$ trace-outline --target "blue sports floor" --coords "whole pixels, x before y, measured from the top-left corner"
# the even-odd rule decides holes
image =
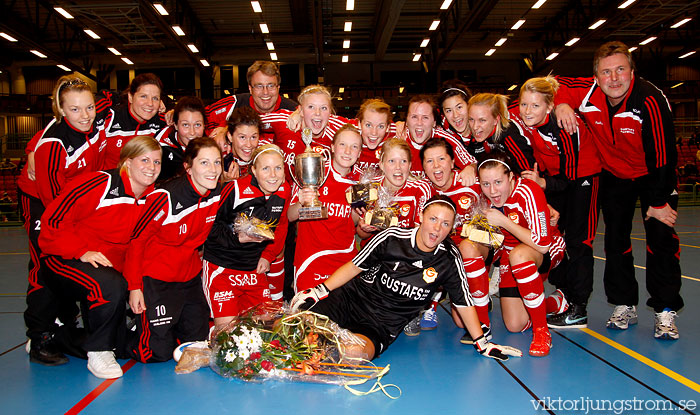
[[[602,248],[603,221],[596,242],[595,291],[589,305],[589,329],[553,332],[554,347],[548,358],[527,357],[531,334],[509,334],[504,329],[498,309],[498,299],[492,316],[494,341],[521,348],[526,355],[503,363],[481,357],[473,349],[458,342],[462,332],[456,328],[442,309],[439,328],[412,338],[401,336],[376,362],[379,366],[392,365],[382,382],[397,384],[403,392],[400,398],[392,400],[380,393],[362,397],[352,395],[340,386],[274,382],[255,384],[221,378],[206,367],[188,375],[175,375],[173,362],[145,365],[124,360],[125,377],[114,381],[101,381],[87,372],[86,362],[73,357],[66,366],[48,367],[30,363],[24,348],[25,340],[22,313],[25,307],[27,242],[22,228],[0,228],[0,407],[1,414],[57,414],[61,413],[112,414],[236,413],[325,414],[355,413],[400,414],[432,413],[497,414],[649,414],[700,413],[700,302],[700,207],[681,207],[677,228],[682,245],[681,264],[684,277],[682,292],[686,304],[677,321],[681,337],[677,342],[658,341],[653,338],[653,311],[643,305],[647,297],[644,285],[644,234],[640,217],[635,223],[633,246],[638,279],[642,288],[639,324],[626,331],[608,330],[604,325],[612,309],[605,301],[602,290],[602,274],[605,258]]]

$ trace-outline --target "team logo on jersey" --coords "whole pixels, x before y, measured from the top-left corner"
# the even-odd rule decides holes
[[[178,202],[175,208],[177,210],[181,209],[184,207]]]
[[[458,203],[461,209],[469,209],[472,203],[472,199],[469,197],[465,195],[464,195],[459,198]]]
[[[427,283],[431,283],[435,281],[438,275],[438,272],[432,267],[429,268],[424,270],[423,273],[423,280]]]
[[[73,152],[74,150],[74,148],[73,147],[69,145],[69,146],[66,150],[67,153]]]
[[[118,123],[114,123],[116,124],[113,124],[112,128],[121,128],[120,124]]]
[[[405,204],[401,206],[399,210],[402,216],[408,216],[408,215],[410,211],[410,205],[406,204]]]
[[[517,214],[518,213],[512,212],[508,214],[509,219],[514,223],[517,224],[519,223],[519,219]]]
[[[422,260],[420,260],[413,262],[412,265],[418,268],[423,268]]]
[[[248,187],[241,193],[245,195],[250,195],[254,194],[253,190],[249,187]]]
[[[115,196],[119,196],[119,192],[118,188],[116,188],[112,190],[108,193],[111,195]]]
[[[312,148],[314,152],[319,153],[323,153],[324,149],[323,147],[319,146],[315,146]]]
[[[381,149],[379,148],[375,150],[375,156],[377,160],[380,160],[381,156]]]

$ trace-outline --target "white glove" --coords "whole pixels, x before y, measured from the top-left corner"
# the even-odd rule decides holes
[[[290,306],[292,312],[296,312],[299,310],[307,310],[314,306],[319,301],[327,297],[331,291],[322,283],[314,287],[299,292],[292,298]]]
[[[518,349],[513,347],[489,342],[483,335],[474,340],[474,346],[480,354],[484,355],[484,356],[502,361],[508,360],[509,356],[521,357],[523,352]]]

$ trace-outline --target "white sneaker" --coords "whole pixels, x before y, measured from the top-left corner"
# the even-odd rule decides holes
[[[492,297],[499,297],[500,272],[499,267],[494,267],[489,282],[489,295]]]
[[[638,320],[636,306],[616,305],[610,317],[607,322],[607,327],[613,329],[618,329],[623,330],[628,329],[629,325],[633,324],[637,324]]]
[[[677,315],[675,311],[665,310],[659,313],[655,313],[655,330],[654,337],[658,339],[662,339],[675,340],[679,339],[679,335],[677,327],[675,323],[675,319]]]
[[[88,358],[87,367],[90,372],[97,377],[103,379],[112,379],[122,377],[123,372],[119,364],[116,362],[114,352],[110,351],[93,351],[86,354]]]

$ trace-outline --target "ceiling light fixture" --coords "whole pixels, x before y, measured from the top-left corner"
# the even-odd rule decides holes
[[[71,72],[72,70],[66,66],[61,64],[60,64],[56,65],[56,66],[63,70],[67,72]]]
[[[162,4],[158,3],[153,3],[153,7],[158,11],[158,13],[164,16],[169,14],[168,12]]]
[[[349,56],[347,55],[343,55],[341,61],[344,63],[348,63],[349,61]]]
[[[269,29],[266,23],[260,23],[259,25],[260,29],[263,34],[267,34],[269,33]]]
[[[503,45],[507,40],[507,38],[500,38],[495,44],[496,47],[499,47]]]
[[[677,28],[692,20],[692,18],[685,18],[683,19],[671,26],[671,28]]]
[[[112,47],[108,47],[108,50],[112,53],[117,56],[119,56],[122,54],[117,49]]]
[[[681,59],[682,59],[690,56],[696,53],[696,51],[691,51],[687,53],[678,57]]]
[[[54,7],[54,10],[60,14],[67,19],[74,19],[74,15],[73,17],[71,14],[61,7]]]
[[[440,24],[440,20],[434,20],[431,24],[429,28],[430,31],[433,31],[437,29]]]
[[[188,44],[187,46],[190,50],[190,51],[194,53],[198,53],[199,51],[195,44]]]
[[[415,62],[419,61],[422,55],[419,52],[418,54],[414,54],[412,61]]]
[[[648,44],[652,42],[658,38],[656,36],[652,36],[639,43],[639,45],[643,46]]]
[[[678,83],[670,87],[672,89],[676,88],[682,85],[683,85],[684,82],[679,82],[681,83]]]
[[[606,21],[605,19],[600,19],[594,23],[590,26],[589,27],[590,30],[594,30],[603,25]]]
[[[209,62],[205,59],[200,59],[200,63],[205,67],[209,67],[210,66]]]
[[[518,85],[516,84],[511,85],[508,89],[508,91],[511,91],[517,88]]]
[[[92,38],[96,40],[100,39],[100,36],[95,33],[95,32],[90,29],[84,29],[84,32]]]
[[[530,8],[534,9],[538,9],[547,1],[545,0],[539,0]]]
[[[490,56],[494,54],[496,50],[497,49],[491,48],[493,49],[489,49],[485,54],[485,56]]]
[[[343,87],[339,87],[339,88],[338,92],[340,93],[344,93],[345,88]]]
[[[175,33],[179,36],[185,36],[185,33],[182,28],[178,25],[173,25],[172,28]]]
[[[11,42],[17,42],[18,40],[13,37],[9,35],[4,32],[0,32],[0,37],[2,37]]]
[[[576,37],[574,37],[565,44],[568,47],[572,46],[580,40],[580,38]]]
[[[30,52],[37,56],[41,58],[47,58],[47,55],[46,55],[42,53],[37,50],[30,50]]]
[[[276,49],[275,48],[273,42],[269,41],[267,42],[266,43],[267,49],[271,51]]]
[[[273,61],[277,61],[278,59],[278,57],[276,53],[275,52],[271,52],[270,55],[271,60]]]
[[[129,59],[127,57],[123,57],[121,58],[126,64],[131,65],[133,65],[133,62]]]
[[[440,7],[441,10],[447,10],[450,6],[452,4],[452,0],[444,0],[441,6]]]
[[[511,28],[511,30],[517,30],[527,21],[524,19],[519,19]]]
[[[262,10],[259,1],[251,1],[251,5],[255,13],[262,13]]]
[[[555,59],[558,55],[560,53],[555,52],[551,53],[548,57],[547,55],[546,60],[551,60]]]
[[[627,50],[630,52],[632,52],[638,49],[638,47],[634,46],[635,47],[631,47]]]
[[[422,48],[427,47],[430,41],[430,39],[428,38],[424,38],[421,43],[420,46]]]
[[[350,47],[350,40],[346,39],[343,42],[343,46],[341,46],[345,49],[351,48]]]
[[[344,26],[344,31],[346,32],[350,32],[352,29],[352,21],[345,21]]]
[[[637,0],[627,0],[618,6],[618,9],[624,9],[626,8],[635,2]]]
[[[346,10],[350,11],[354,10],[355,3],[354,0],[347,0],[346,3]]]

